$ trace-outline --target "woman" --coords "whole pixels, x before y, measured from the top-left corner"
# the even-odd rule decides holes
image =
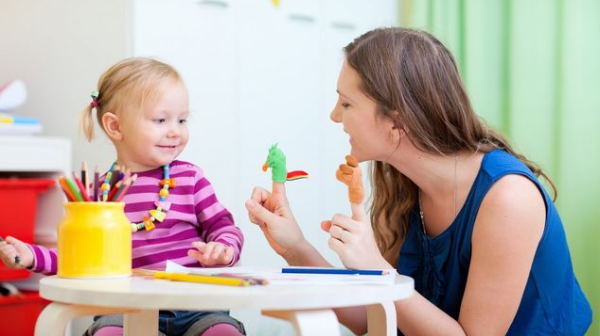
[[[346,58],[338,79],[338,101],[330,116],[333,121],[342,124],[350,139],[351,153],[359,162],[372,161],[372,200],[369,217],[360,205],[352,205],[352,217],[337,215],[321,224],[330,235],[329,244],[347,268],[396,268],[399,273],[414,278],[416,293],[407,299],[396,302],[398,328],[402,333],[412,335],[534,335],[583,335],[591,323],[591,309],[574,276],[564,230],[553,201],[536,177],[543,176],[554,189],[553,184],[539,168],[522,155],[516,153],[503,137],[480,120],[473,110],[450,52],[434,37],[424,32],[400,28],[370,30],[345,47]],[[291,265],[331,266],[303,236],[292,214],[282,185],[278,184],[271,192],[257,187],[246,204],[251,221],[260,225],[272,248]],[[336,310],[340,322],[358,334],[366,333],[366,312],[361,307]]]

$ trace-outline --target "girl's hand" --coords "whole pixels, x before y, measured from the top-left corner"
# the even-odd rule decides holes
[[[33,266],[34,257],[32,252],[26,244],[19,240],[13,237],[8,236],[5,241],[0,238],[0,255],[3,262],[8,268],[15,269],[29,268]]]
[[[274,182],[272,192],[257,187],[253,191],[250,199],[246,201],[245,205],[251,222],[258,225],[262,230],[268,242],[273,250],[289,262],[295,263],[294,259],[299,250],[308,244],[305,239],[291,211],[285,191],[285,187],[283,183]]]
[[[233,257],[234,251],[233,247],[229,246],[216,242],[211,242],[207,243],[201,242],[193,242],[192,246],[196,248],[196,250],[192,249],[188,251],[188,256],[199,261],[203,266],[228,265],[232,261]]]
[[[351,203],[352,213],[352,218],[340,214],[334,215],[331,221],[323,221],[321,224],[322,229],[330,234],[330,238],[328,242],[330,248],[338,254],[344,266],[350,269],[394,269],[383,257],[377,245],[372,228],[364,209],[360,204]]]

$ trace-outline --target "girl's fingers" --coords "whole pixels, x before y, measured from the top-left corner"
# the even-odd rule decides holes
[[[203,242],[193,242],[192,245],[194,247],[199,251],[203,252],[205,249],[207,244]]]
[[[210,259],[212,253],[214,248],[214,244],[209,244],[211,243],[205,245],[207,246],[205,247],[203,252],[205,260],[206,259]]]
[[[222,262],[223,264],[227,264],[230,263],[233,258],[233,248],[229,246],[225,246],[224,249],[222,256]]]
[[[213,260],[219,258],[224,251],[224,246],[221,244],[214,244],[214,245],[211,256]]]
[[[191,249],[189,250],[188,250],[187,254],[189,257],[199,261],[201,261],[202,253],[196,250]]]
[[[226,264],[230,262],[233,258],[233,248],[220,243],[212,242],[207,243],[201,242],[193,242],[192,246],[196,248],[196,250],[192,249],[188,250],[188,256],[199,261],[201,263],[206,266],[210,266],[218,263],[221,264]]]

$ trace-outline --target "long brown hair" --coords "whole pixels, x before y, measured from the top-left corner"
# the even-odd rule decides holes
[[[94,107],[96,111],[96,118],[100,126],[102,126],[102,116],[107,112],[118,114],[126,107],[135,111],[139,111],[147,104],[152,102],[152,99],[156,99],[162,91],[164,85],[171,83],[171,81],[182,82],[180,74],[170,65],[150,58],[136,57],[122,60],[111,67],[100,77],[97,86],[97,97],[92,97],[93,102],[80,112],[79,125],[87,140],[91,141],[94,137],[94,128],[92,114]]]
[[[403,28],[384,28],[370,31],[357,38],[344,48],[347,63],[357,72],[361,80],[361,90],[377,103],[378,116],[393,121],[397,128],[410,130],[409,139],[419,150],[439,155],[452,155],[464,150],[488,152],[496,148],[500,148],[515,156],[528,166],[536,176],[542,176],[548,181],[556,196],[556,190],[551,180],[539,167],[522,155],[515,152],[507,140],[499,133],[485,123],[474,111],[460,77],[454,58],[445,46],[433,36],[423,31]],[[391,165],[381,162],[375,162],[371,164],[372,200],[370,215],[378,246],[386,259],[395,265],[399,249],[407,231],[409,214],[416,201],[418,189],[415,184]]]

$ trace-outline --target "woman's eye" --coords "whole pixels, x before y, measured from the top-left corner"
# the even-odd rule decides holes
[[[343,103],[340,105],[344,108],[347,108],[351,105],[347,103]]]
[[[179,120],[180,124],[183,124],[187,123],[187,119],[181,119]]]

